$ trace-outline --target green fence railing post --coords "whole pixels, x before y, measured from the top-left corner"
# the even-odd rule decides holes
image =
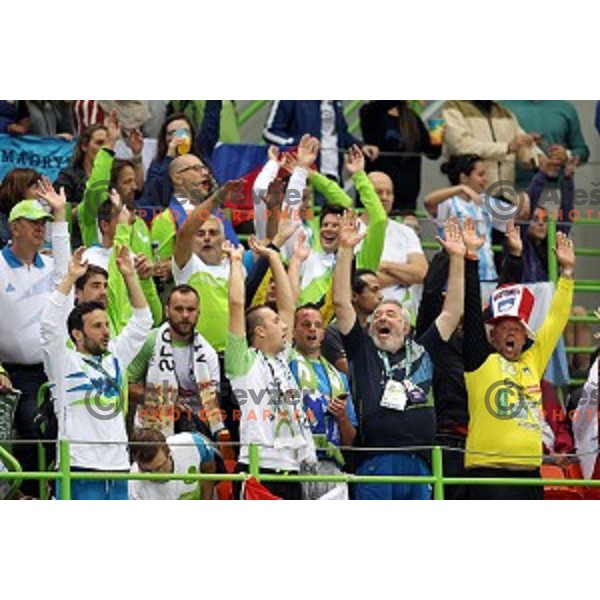
[[[547,236],[548,252],[548,272],[549,280],[556,283],[558,279],[558,265],[554,249],[556,245],[556,221],[553,219],[548,219],[548,232]]]
[[[434,500],[444,500],[444,493],[443,470],[442,449],[438,446],[432,447],[432,470],[435,478],[434,487]]]
[[[71,500],[71,494],[70,451],[69,442],[66,440],[60,440],[59,443],[60,468],[61,476],[61,495],[60,493],[61,500]]]
[[[259,447],[255,444],[251,443],[249,446],[249,467],[250,475],[256,478],[260,477],[259,476]]]

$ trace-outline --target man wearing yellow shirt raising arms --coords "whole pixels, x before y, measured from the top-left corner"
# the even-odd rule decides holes
[[[552,304],[544,322],[535,334],[526,325],[536,299],[524,285],[511,285],[498,288],[493,294],[491,304],[493,315],[486,323],[492,326],[489,343],[486,335],[481,305],[477,258],[477,246],[480,241],[475,235],[465,230],[464,236],[467,248],[464,329],[464,370],[468,395],[469,427],[466,445],[465,466],[471,477],[539,478],[542,455],[541,379],[551,355],[567,324],[573,299],[575,255],[572,241],[559,232],[555,251],[560,268],[560,276]],[[543,499],[543,487],[522,485],[485,485],[473,485],[468,496],[474,499]]]

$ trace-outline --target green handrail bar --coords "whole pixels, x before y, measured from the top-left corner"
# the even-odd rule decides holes
[[[595,324],[600,323],[600,318],[599,318],[595,316],[572,316],[568,319],[570,323],[586,323]]]
[[[433,496],[434,500],[444,500],[443,462],[442,451],[439,446],[435,446],[432,450],[432,469],[435,479],[433,486]]]
[[[270,101],[264,100],[254,100],[242,110],[238,116],[238,120],[239,126],[243,125],[248,121]]]
[[[566,353],[573,354],[592,354],[598,349],[594,346],[590,346],[592,347],[565,347],[565,349]]]
[[[547,240],[548,270],[549,280],[556,283],[558,279],[558,263],[553,249],[556,245],[556,221],[550,218],[548,222]]]
[[[285,474],[260,474],[258,446],[251,444],[249,448],[249,473],[229,474],[186,473],[172,474],[167,473],[79,472],[70,473],[70,456],[69,442],[63,439],[59,442],[60,456],[60,471],[52,473],[22,473],[10,472],[0,474],[0,479],[17,481],[21,479],[36,479],[42,477],[49,479],[59,479],[61,483],[61,500],[71,500],[71,480],[97,480],[101,479],[122,480],[140,480],[161,481],[189,479],[219,481],[242,481],[251,476],[264,481],[294,482],[311,481],[356,483],[382,483],[433,484],[433,498],[437,500],[444,499],[444,485],[516,485],[600,487],[600,480],[586,480],[500,478],[444,477],[442,467],[442,449],[439,445],[432,448],[432,476],[361,476],[350,474],[335,475]]]
[[[600,248],[576,248],[575,251],[576,256],[586,256],[593,257],[600,256]]]
[[[46,452],[43,442],[39,441],[37,446],[38,462],[38,468],[40,472],[46,471],[47,467]],[[39,409],[44,399],[44,397],[51,384],[46,382],[40,386],[36,395],[36,407]],[[47,480],[39,479],[39,487],[40,499],[47,499]]]
[[[60,469],[61,478],[60,479],[61,486],[60,495],[61,500],[71,500],[71,486],[72,474],[70,471],[71,467],[70,454],[70,446],[68,440],[60,440],[59,443]],[[104,474],[96,473],[100,476]]]
[[[10,471],[6,473],[0,473],[0,480],[4,478],[8,480],[12,479],[12,483],[6,495],[7,500],[8,499],[12,498],[20,486],[23,479],[22,475],[22,467],[16,458],[6,449],[0,444],[0,462],[4,463]],[[2,477],[5,475],[12,475],[15,477]]]

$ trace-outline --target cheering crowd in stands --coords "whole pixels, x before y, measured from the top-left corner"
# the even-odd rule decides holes
[[[269,157],[253,180],[216,181],[211,158],[218,141],[239,142],[233,103],[214,101],[143,102],[139,101],[0,101],[0,132],[16,136],[28,133],[77,137],[72,163],[54,182],[31,168],[7,172],[0,188],[0,395],[17,395],[13,432],[23,441],[11,449],[25,471],[38,471],[38,439],[69,440],[71,471],[179,473],[250,472],[251,444],[258,446],[261,474],[431,475],[431,446],[442,445],[444,476],[540,478],[542,463],[583,470],[585,478],[598,478],[598,358],[581,352],[568,362],[563,333],[571,346],[592,347],[593,329],[585,324],[567,325],[570,315],[588,315],[584,307],[573,307],[575,254],[570,234],[576,169],[589,158],[575,109],[566,102],[447,101],[443,108],[443,144],[407,101],[371,101],[360,110],[364,141],[350,134],[339,101],[274,101],[264,131]],[[197,499],[257,497],[291,499],[429,499],[430,485],[284,481],[226,485],[182,479],[172,481],[75,479],[71,491],[73,499]],[[428,260],[422,247],[415,203],[421,191],[421,158],[437,159],[444,153],[448,187],[425,191],[425,209],[437,227],[439,250]],[[447,486],[446,497],[461,499],[542,499],[542,485]],[[546,190],[560,190],[562,216],[553,251],[560,271],[556,283],[549,282],[548,211],[542,204]],[[232,211],[251,200],[253,236],[233,226]],[[562,394],[572,375],[588,381],[576,395]],[[18,493],[28,498],[40,495],[38,483],[27,479]],[[46,381],[50,384],[41,409],[36,396]],[[148,137],[156,137],[156,153],[147,159]],[[61,498],[59,483],[51,493]]]

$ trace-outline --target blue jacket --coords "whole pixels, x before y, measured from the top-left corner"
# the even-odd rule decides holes
[[[321,138],[321,100],[282,100],[273,102],[263,134],[264,140],[270,144],[281,145],[297,145],[304,134],[309,134],[319,139]],[[348,132],[348,126],[343,113],[340,101],[334,100],[333,104],[335,113],[335,121],[338,143],[341,148],[346,149],[354,144],[363,145],[363,143]]]

